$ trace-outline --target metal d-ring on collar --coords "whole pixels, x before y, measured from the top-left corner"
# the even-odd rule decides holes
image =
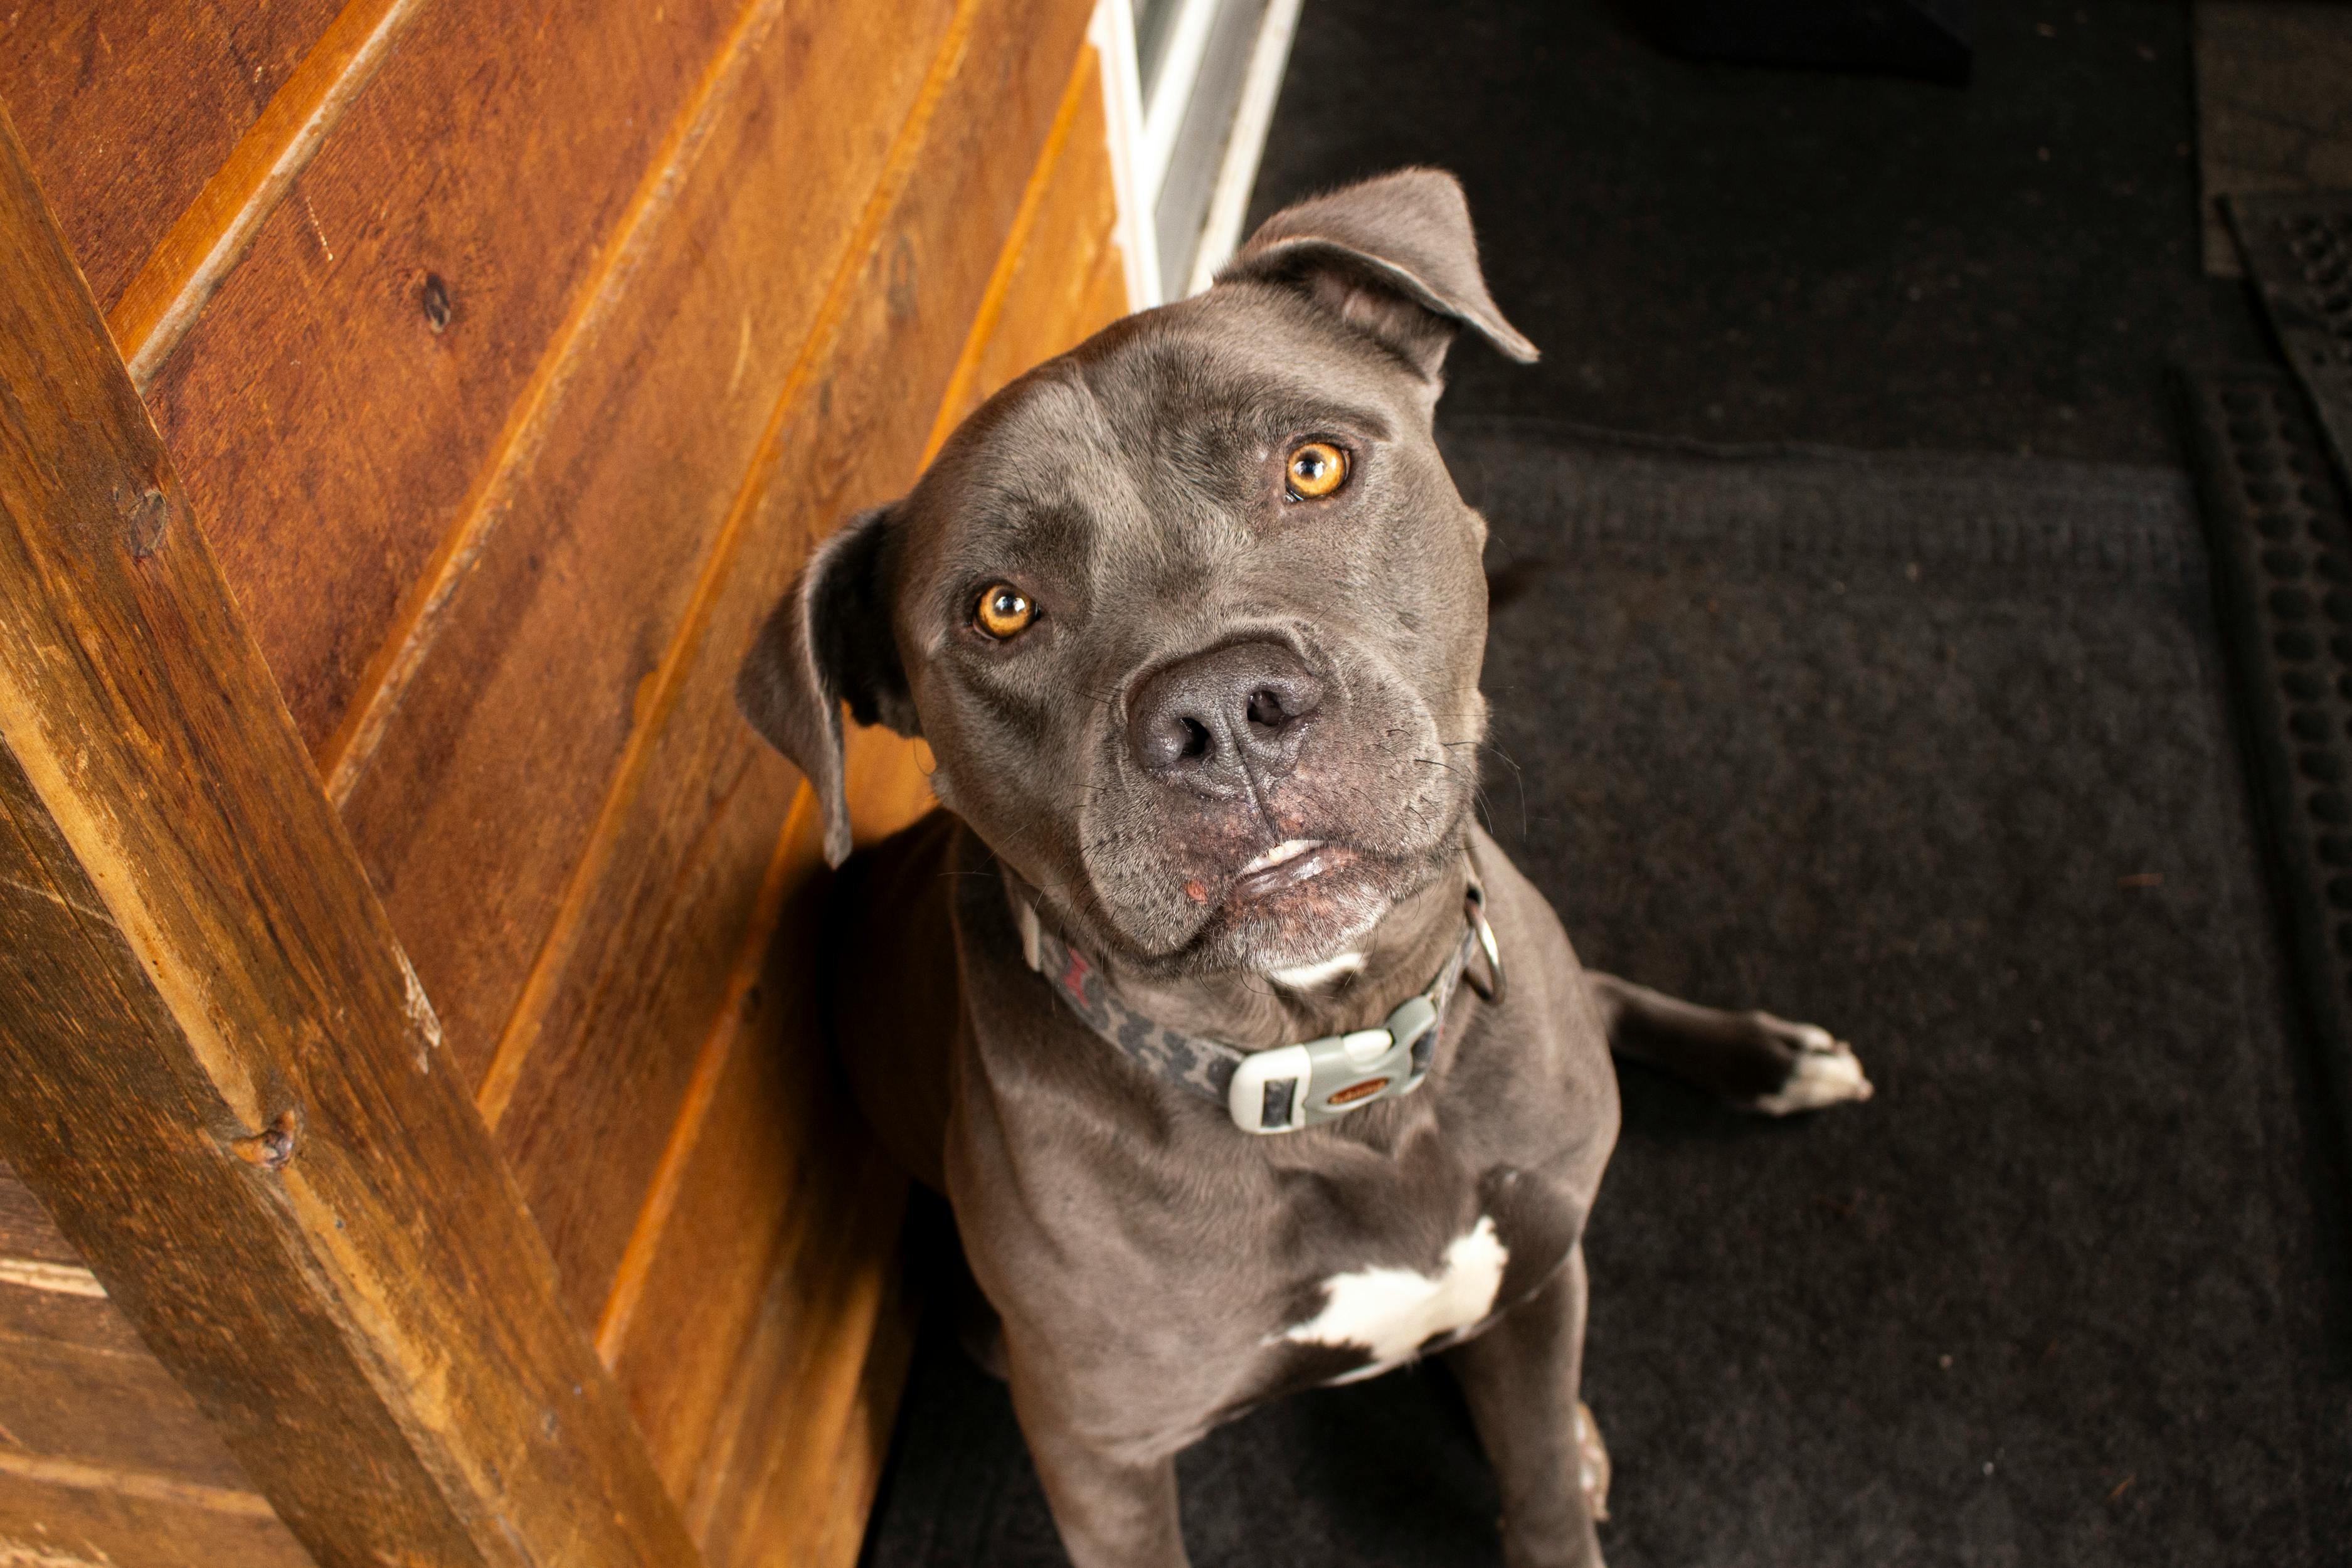
[[[1375,1027],[1255,1051],[1168,1027],[1129,1007],[1095,966],[1043,925],[1028,899],[1013,893],[1026,962],[1091,1029],[1145,1071],[1223,1104],[1236,1127],[1254,1134],[1283,1133],[1328,1121],[1380,1100],[1409,1094],[1423,1082],[1441,1037],[1443,1018],[1456,984],[1465,981],[1490,1005],[1505,995],[1505,970],[1474,868],[1464,902],[1465,935],[1430,985],[1408,998]],[[1487,976],[1483,984],[1469,973],[1473,954],[1484,958]]]

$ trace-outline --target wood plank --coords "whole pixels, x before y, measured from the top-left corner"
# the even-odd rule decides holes
[[[798,793],[770,876],[784,893],[776,919],[755,926],[738,983],[708,1045],[716,1092],[683,1110],[672,1133],[676,1167],[657,1173],[600,1320],[598,1338],[673,1494],[690,1505],[714,1469],[705,1462],[730,1392],[741,1380],[747,1346],[779,1258],[801,1245],[811,1229],[838,1228],[845,1220],[824,1198],[826,1177],[812,1164],[863,1158],[858,1143],[845,1145],[838,1128],[857,1123],[857,1111],[842,1100],[820,1022],[824,1002],[815,965],[826,887],[818,816],[806,788]],[[854,823],[862,843],[887,836],[935,805],[910,749],[884,731],[854,731],[848,762]]]
[[[39,1200],[5,1163],[0,1159],[0,1257],[67,1265],[79,1265],[79,1256],[58,1230]]]
[[[551,1263],[496,1157],[296,731],[5,118],[0,121],[0,1149],[282,1516],[326,1568],[403,1561],[511,1565],[553,1562],[689,1568],[698,1559],[608,1377],[562,1312]]]
[[[795,1521],[768,1536],[739,1531],[733,1539],[758,1548],[752,1554],[737,1558],[744,1568],[768,1563],[803,1568],[853,1568],[859,1559],[869,1518],[886,1465],[914,1351],[922,1301],[908,1287],[903,1273],[877,1315],[862,1376],[845,1415],[837,1448],[826,1473],[829,1485],[815,1498],[788,1500],[799,1511]],[[783,1518],[772,1489],[768,1517]],[[771,1476],[779,1479],[785,1472],[781,1466]]]
[[[55,1282],[27,1283],[12,1279],[5,1265],[0,1265],[0,1343],[11,1339],[33,1340],[121,1354],[151,1355],[131,1324],[102,1293],[102,1289],[86,1268],[75,1268],[67,1279],[75,1289],[57,1289]]]
[[[938,402],[1070,71],[1087,16],[1083,0],[975,0],[969,37],[927,122],[909,177],[891,195],[839,300],[795,374],[723,534],[705,560],[686,621],[636,701],[635,723],[586,853],[486,1084],[485,1105],[495,1105],[501,1070],[512,1070],[513,1092],[498,1124],[499,1141],[556,1252],[582,1321],[595,1321],[692,1067],[672,1042],[699,1041],[724,994],[749,908],[743,889],[774,845],[797,782],[739,718],[731,691],[740,655],[814,539],[860,505],[897,494],[913,480]]]
[[[261,1497],[51,1460],[27,1460],[0,1452],[0,1564],[9,1568],[308,1568],[314,1563]]]
[[[111,306],[174,221],[194,201],[334,17],[341,0],[278,0],[271,5],[217,5],[200,0],[55,0],[0,9],[0,96],[95,295]]]
[[[109,310],[109,323],[135,385],[146,389],[233,269],[242,262],[257,235],[360,93],[365,90],[392,48],[429,0],[350,0],[152,251]]]
[[[499,516],[441,612],[414,630],[382,732],[336,761],[345,818],[471,1079],[482,1078],[633,730],[637,695],[688,610],[698,565],[719,531],[899,130],[924,80],[952,10],[947,0],[892,7],[772,4],[706,112],[711,122],[677,190],[593,340],[578,346],[534,437],[489,487]],[[738,872],[731,911],[699,931],[730,957],[775,834],[755,846],[724,845]],[[682,1036],[646,1041],[647,1071],[677,1072],[709,1022],[708,1012]],[[792,189],[792,201],[748,202],[744,191]],[[740,778],[713,778],[714,794],[740,787]],[[754,764],[782,777],[790,770],[772,758]]]
[[[688,1506],[761,1310],[766,1285],[793,1233],[829,1220],[806,1204],[812,1153],[831,1145],[812,1134],[811,1119],[835,1103],[815,1023],[821,1004],[813,963],[824,886],[817,815],[803,790],[779,849],[778,881],[792,891],[758,976],[717,1023],[709,1045],[718,1085],[706,1105],[686,1107],[672,1137],[683,1149],[677,1171],[657,1175],[600,1320],[598,1340],[673,1496]]]
[[[143,1342],[106,1297],[103,1289],[28,1188],[0,1160],[0,1336],[47,1340],[90,1349],[144,1353]]]
[[[874,1396],[895,1395],[894,1379],[868,1384],[877,1352],[886,1373],[898,1357],[906,1321],[891,1309],[901,1278],[898,1237],[908,1184],[877,1148],[861,1137],[862,1155],[828,1162],[824,1167],[845,1223],[815,1230],[781,1260],[707,1480],[689,1512],[712,1568],[813,1564],[827,1557],[848,1568],[877,1473],[866,1446],[879,1420]]]
[[[674,1493],[706,1471],[704,1455],[774,1251],[805,1217],[806,1204],[761,1205],[757,1194],[800,1193],[812,1089],[794,1088],[796,1076],[822,1075],[818,994],[804,964],[815,949],[814,912],[822,895],[819,844],[809,795],[801,790],[781,854],[793,900],[770,947],[767,973],[711,1042],[723,1055],[727,1084],[704,1112],[690,1106],[671,1135],[691,1150],[678,1170],[657,1178],[600,1322],[599,1345],[614,1367]],[[1052,272],[1034,217],[1043,188],[1093,178],[1108,192],[1108,165],[1098,151],[1098,75],[1083,57],[962,352],[942,415],[966,398],[976,365],[1003,362],[989,351],[999,333],[1034,343],[1033,310],[1017,301],[1010,311],[988,308],[1015,272],[1041,278]],[[848,769],[854,827],[861,844],[888,835],[932,808],[927,748],[877,730],[852,730]],[[1095,239],[1060,245],[1064,269],[1084,274]],[[660,1333],[634,1339],[628,1330],[641,1310]],[[1063,323],[1043,329],[1073,341],[1101,321],[1076,331]]]
[[[1100,73],[1090,47],[1067,110],[1055,130],[1050,176],[1040,185],[1042,198],[1024,232],[988,322],[943,406],[934,432],[934,447],[993,393],[1038,363],[1073,346],[1123,310],[1094,319],[1087,296],[1102,250],[1109,247],[1117,216],[1102,104]]]
[[[224,1488],[250,1490],[247,1476],[192,1400],[152,1354],[135,1342],[127,1349],[104,1349],[52,1339],[0,1334],[0,1450],[67,1458],[107,1468],[136,1469]]]
[[[1114,228],[1110,243],[1104,247],[1078,307],[1078,340],[1130,312],[1125,268]]]
[[[628,248],[623,230],[663,197],[660,173],[748,0],[668,0],[658,5],[553,0],[523,26],[506,7],[440,4],[420,16],[254,238],[249,251],[149,387],[149,401],[231,583],[307,740],[315,747],[332,732],[414,584],[467,510],[469,493],[496,450],[530,434],[531,405],[572,332],[595,328],[593,303]]]

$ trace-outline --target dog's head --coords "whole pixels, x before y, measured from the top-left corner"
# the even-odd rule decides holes
[[[1003,389],[956,431],[908,497],[855,517],[817,550],[748,655],[738,690],[751,723],[802,767],[825,812],[828,858],[848,853],[840,710],[929,742],[938,791],[1077,939],[1152,974],[1299,966],[1341,952],[1460,855],[1486,715],[1477,684],[1486,635],[1483,521],[1457,495],[1431,434],[1444,354],[1464,325],[1520,361],[1536,357],[1487,296],[1462,193],[1449,174],[1413,169],[1300,204],[1269,219],[1203,295],[1126,319]]]

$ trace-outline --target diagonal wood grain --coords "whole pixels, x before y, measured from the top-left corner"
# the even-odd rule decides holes
[[[248,249],[257,235],[357,97],[373,82],[384,59],[429,0],[350,0],[302,58],[157,244],[109,310],[109,324],[134,384],[145,389]]]
[[[233,587],[303,733],[315,750],[337,730],[378,650],[500,449],[531,437],[535,384],[550,353],[593,320],[632,212],[661,194],[645,184],[711,72],[724,68],[723,43],[756,0],[550,0],[525,17],[511,7],[429,0],[261,228],[148,390],[148,401]]]
[[[733,1430],[748,1387],[771,1388],[793,1346],[772,1333],[753,1334],[765,1296],[784,1278],[814,1296],[826,1288],[798,1264],[812,1226],[837,1226],[841,1199],[820,1198],[827,1174],[812,1152],[830,1149],[828,1127],[856,1118],[823,1057],[820,977],[811,971],[824,881],[811,796],[800,789],[772,878],[788,894],[772,938],[756,931],[751,956],[765,965],[740,974],[696,1072],[708,1093],[689,1093],[604,1310],[597,1342],[621,1380],[659,1465],[713,1554],[722,1535],[748,1551],[762,1536],[739,1516],[779,1508],[731,1457],[782,1439]],[[1096,66],[1081,58],[958,360],[933,435],[1005,381],[1124,313],[1123,275],[1105,222],[1109,198]],[[919,748],[879,730],[852,730],[847,773],[859,843],[894,832],[932,806]],[[859,1517],[879,1458],[906,1347],[887,1315],[876,1324],[866,1384],[843,1415],[840,1504]],[[864,1268],[887,1259],[887,1237],[868,1236]],[[793,1194],[782,1208],[761,1204],[761,1193]],[[800,1500],[813,1510],[834,1506],[812,1496]],[[1107,250],[1110,293],[1100,290]],[[835,1548],[810,1539],[818,1558]]]
[[[95,1468],[65,1461],[14,1458],[0,1453],[0,1564],[13,1568],[313,1568],[314,1563],[261,1498],[248,1492],[229,1492],[132,1473]]]
[[[610,1379],[562,1311],[551,1263],[489,1143],[353,853],[5,119],[0,119],[0,1149],[320,1563],[695,1565],[698,1559]]]
[[[952,11],[945,0],[887,10],[791,2],[761,5],[764,19],[709,103],[690,159],[662,171],[669,192],[593,334],[581,334],[535,428],[489,483],[467,563],[434,615],[411,625],[394,662],[403,671],[378,732],[334,759],[345,818],[471,1079],[482,1079],[638,717],[639,699],[688,608],[699,561],[711,546],[836,274],[929,69]],[[772,836],[740,858],[735,919],[714,918],[702,930],[724,947],[740,932]],[[746,192],[789,189],[791,202],[746,200]],[[652,1043],[647,1054],[693,1049],[686,1038]]]
[[[974,0],[967,37],[927,116],[902,180],[889,183],[871,229],[786,388],[733,508],[707,553],[665,653],[635,696],[627,743],[607,767],[594,826],[483,1089],[504,1150],[556,1255],[582,1321],[594,1322],[735,959],[757,875],[772,853],[798,780],[740,720],[732,683],[742,649],[810,546],[856,507],[897,494],[914,479],[938,405],[1077,56],[1087,11],[1080,0]],[[619,636],[638,613],[624,604],[606,624]],[[589,1160],[603,1173],[594,1184],[574,1177]]]
[[[340,0],[276,0],[270,4],[222,5],[203,0],[47,0],[0,6],[0,95],[97,299],[111,308],[156,246],[242,142],[335,19]],[[362,8],[382,0],[352,0]]]

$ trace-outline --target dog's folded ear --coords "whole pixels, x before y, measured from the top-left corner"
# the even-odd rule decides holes
[[[818,547],[757,635],[738,673],[737,702],[754,729],[802,769],[824,813],[825,858],[836,868],[848,856],[852,841],[844,776],[843,702],[860,724],[880,723],[909,737],[919,732],[916,714],[892,629],[887,573],[893,509],[883,506],[857,514]]]
[[[1298,203],[1270,216],[1215,277],[1218,283],[1255,280],[1298,288],[1350,324],[1381,341],[1433,380],[1458,326],[1467,326],[1512,360],[1532,363],[1538,351],[1506,321],[1488,293],[1480,268],[1467,204],[1457,179],[1442,170],[1411,167]]]

